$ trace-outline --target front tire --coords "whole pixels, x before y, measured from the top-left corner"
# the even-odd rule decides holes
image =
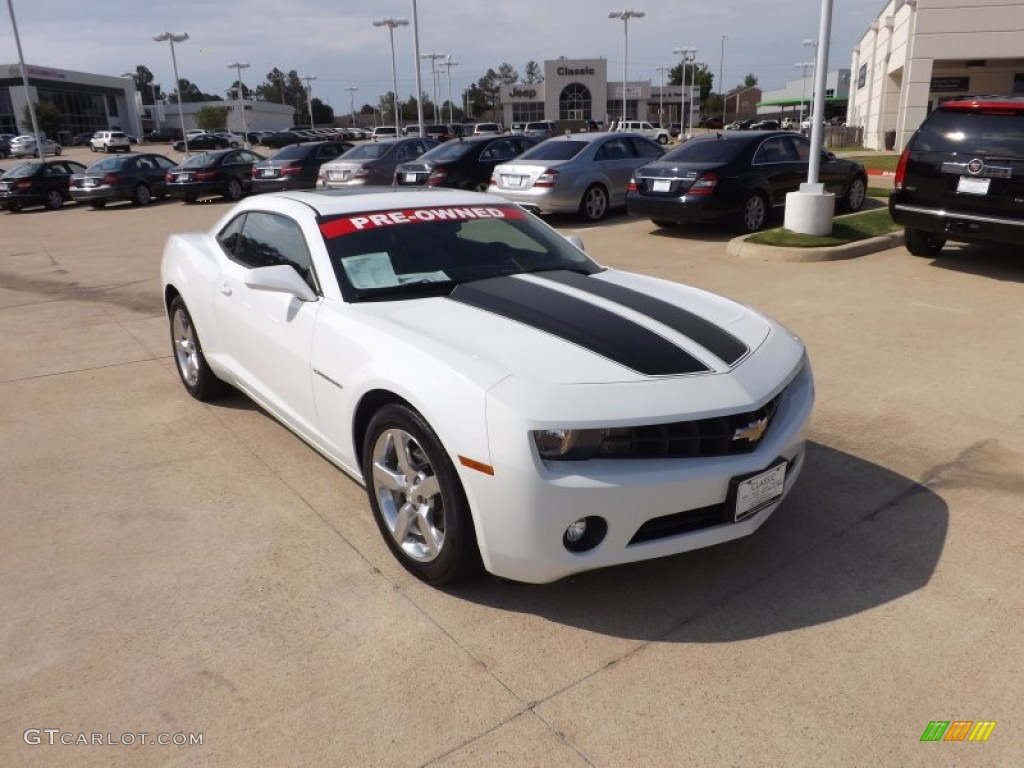
[[[599,184],[592,184],[584,193],[580,206],[580,213],[587,222],[597,222],[604,218],[608,210],[608,195],[603,186]]]
[[[668,142],[668,137],[664,135],[659,135],[657,139],[658,144],[662,145],[666,145]]]
[[[170,331],[173,353],[177,371],[184,387],[191,396],[201,401],[211,400],[225,390],[226,385],[213,374],[206,361],[199,338],[191,317],[181,297],[175,297],[170,306]]]
[[[380,409],[371,419],[363,441],[363,475],[373,515],[389,548],[404,568],[421,580],[434,585],[450,584],[480,571],[481,562],[469,506],[455,468],[437,436],[420,414],[405,405],[389,404]]]
[[[913,255],[926,258],[934,258],[939,257],[946,241],[941,237],[925,231],[907,228],[905,232],[905,248]]]
[[[759,231],[764,225],[767,215],[767,204],[765,196],[757,191],[749,195],[744,201],[738,221],[739,228],[744,232],[751,233]]]

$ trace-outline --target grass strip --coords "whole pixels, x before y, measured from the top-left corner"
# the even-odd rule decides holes
[[[893,221],[887,209],[878,209],[872,211],[840,217],[834,219],[832,234],[827,236],[814,236],[795,233],[781,227],[763,231],[750,236],[746,240],[752,243],[773,246],[806,248],[835,246],[870,238],[896,231],[902,228]]]

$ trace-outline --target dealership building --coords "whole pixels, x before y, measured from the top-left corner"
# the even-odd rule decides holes
[[[864,146],[874,149],[903,148],[929,112],[947,100],[980,94],[1024,95],[1024,2],[999,2],[995,0],[890,0],[853,50],[851,66],[852,78],[847,123],[864,128]]]

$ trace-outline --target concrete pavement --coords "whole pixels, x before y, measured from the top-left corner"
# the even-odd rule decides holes
[[[189,206],[171,202],[140,209],[122,205],[0,216],[0,763],[13,766],[346,766],[1017,765],[1024,751],[1021,670],[1024,417],[1020,339],[1024,334],[1024,258],[1007,250],[964,247],[935,262],[894,249],[850,260],[810,264],[748,261],[725,254],[731,233],[709,227],[665,231],[619,216],[595,228],[556,218],[562,231],[577,231],[601,263],[690,283],[737,298],[780,319],[807,341],[819,386],[806,473],[784,507],[750,539],[665,560],[587,574],[541,587],[488,578],[449,591],[425,587],[398,566],[379,537],[361,489],[239,394],[206,406],[186,397],[173,370],[157,287],[160,250],[170,232],[208,228],[228,207],[220,202]],[[932,720],[993,720],[997,725],[986,743],[921,743],[921,735]],[[202,739],[202,745],[151,744],[160,735]],[[94,734],[118,744],[60,744]]]

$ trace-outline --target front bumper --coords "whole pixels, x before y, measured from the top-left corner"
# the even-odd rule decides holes
[[[481,555],[490,573],[524,582],[545,583],[582,571],[667,556],[726,542],[752,534],[768,519],[793,487],[803,467],[805,439],[814,399],[814,383],[808,362],[788,384],[770,428],[752,453],[718,457],[678,459],[595,459],[577,462],[544,462],[535,452],[520,414],[488,399],[488,431],[495,471],[492,477],[468,469],[460,472],[474,514]],[[787,464],[783,496],[751,516],[733,523],[733,507],[729,506],[731,480],[766,470],[782,458]],[[562,540],[568,526],[581,517],[601,517],[607,525],[607,534],[598,546],[584,553],[569,552]],[[654,536],[638,535],[642,528],[649,533],[652,527],[662,532]]]

